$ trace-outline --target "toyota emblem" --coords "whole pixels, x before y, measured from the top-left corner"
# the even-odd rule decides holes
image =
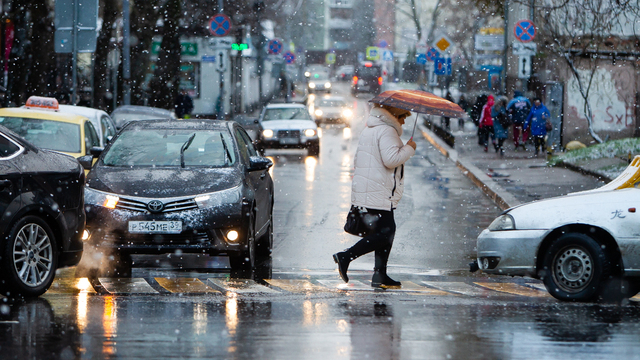
[[[164,206],[164,205],[161,201],[157,200],[152,200],[147,204],[147,208],[152,212],[160,212],[163,210]]]

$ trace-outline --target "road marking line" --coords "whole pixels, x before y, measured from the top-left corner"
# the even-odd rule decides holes
[[[348,283],[345,283],[341,280],[318,280],[319,283],[331,289],[336,289],[346,291],[373,291],[377,289],[371,287],[370,284],[365,284],[364,282],[356,280],[352,280]]]
[[[99,281],[106,291],[112,294],[158,294],[158,292],[154,289],[147,283],[145,279],[141,278],[98,278]]]
[[[223,289],[228,292],[231,292],[239,294],[256,294],[263,293],[276,294],[280,293],[280,292],[263,285],[261,285],[250,279],[228,279],[214,278],[210,278],[207,280],[215,286]]]
[[[162,287],[172,293],[220,293],[220,291],[210,288],[197,278],[154,278],[158,283]]]
[[[82,293],[95,294],[96,292],[92,286],[90,282],[86,277],[82,278],[68,277],[56,277],[50,288],[47,290],[47,294],[77,294]]]
[[[266,282],[274,286],[289,292],[296,293],[301,293],[320,292],[328,290],[324,287],[316,285],[307,280],[301,280],[279,279],[265,279]]]
[[[422,295],[436,295],[441,296],[448,295],[452,295],[452,294],[444,291],[419,285],[414,283],[410,281],[402,281],[402,285],[401,289],[387,289],[387,291],[396,292],[418,292]]]
[[[445,292],[450,293],[465,295],[475,297],[487,297],[492,293],[486,289],[480,288],[460,282],[440,282],[422,281],[422,283],[430,287],[441,290]]]
[[[538,289],[534,288],[511,283],[502,283],[480,282],[474,282],[475,284],[495,291],[507,293],[515,295],[530,297],[551,298],[551,296],[545,290],[544,292]]]

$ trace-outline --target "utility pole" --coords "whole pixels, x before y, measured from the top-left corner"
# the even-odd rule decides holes
[[[502,91],[503,95],[507,96],[507,91],[508,59],[508,50],[509,46],[508,41],[508,36],[509,16],[508,18],[509,10],[509,0],[505,0],[504,7],[504,37],[503,60],[503,66],[502,70],[503,76],[502,87]]]
[[[216,118],[218,119],[222,119],[224,114],[224,70],[219,71],[219,72],[219,103],[218,112]],[[223,14],[224,10],[224,5],[223,0],[218,0],[219,13]],[[222,59],[218,59],[216,60],[223,61]],[[226,54],[223,56],[227,56]]]
[[[72,105],[76,105],[77,95],[77,86],[78,88],[77,79],[77,64],[78,42],[78,21],[79,5],[79,1],[75,0],[73,4],[73,16],[72,39],[72,53],[73,51],[72,60],[72,85],[73,87],[71,103]]]
[[[130,17],[129,0],[123,0],[123,53],[122,51],[123,59],[123,96],[125,105],[130,105],[131,103],[130,79],[131,75],[130,70]]]

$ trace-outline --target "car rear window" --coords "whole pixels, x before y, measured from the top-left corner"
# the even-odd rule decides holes
[[[307,109],[304,107],[297,107],[293,108],[278,108],[266,109],[264,114],[263,121],[279,120],[312,120],[309,114]]]
[[[366,67],[362,66],[364,67],[359,67],[358,70],[357,76],[362,77],[375,77],[375,78],[379,77],[381,72],[379,68],[375,67]]]
[[[62,152],[81,153],[81,134],[80,125],[69,123],[50,120],[25,118],[19,117],[0,117],[0,124],[6,127],[38,147]]]
[[[227,131],[176,129],[148,129],[132,128],[117,137],[103,158],[103,164],[109,166],[142,166],[181,167],[181,148],[185,145],[184,156],[185,166],[208,167],[225,167],[232,166],[236,161],[236,153],[231,136]],[[192,136],[191,144],[187,146]]]

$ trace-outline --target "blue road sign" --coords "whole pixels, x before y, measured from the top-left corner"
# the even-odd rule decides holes
[[[426,53],[426,57],[428,61],[433,61],[437,58],[439,57],[439,52],[434,48],[430,48]]]
[[[386,48],[388,45],[387,41],[383,40],[382,40],[378,43],[378,47],[381,48]]]
[[[427,56],[424,54],[418,54],[416,60],[417,63],[420,64],[426,64],[427,60]]]
[[[439,57],[435,59],[434,69],[434,73],[437,75],[451,75],[452,71],[451,58],[441,58]]]
[[[382,59],[384,61],[393,61],[394,55],[393,57],[393,52],[389,50],[385,50],[384,52],[383,50]]]
[[[225,14],[220,13],[215,15],[210,19],[209,24],[209,30],[212,35],[220,37],[228,35],[230,31],[231,27],[231,19]]]
[[[294,63],[295,59],[295,55],[290,51],[286,51],[283,56],[287,64],[291,64]]]
[[[535,37],[536,33],[536,29],[534,23],[530,20],[519,20],[514,27],[514,34],[517,39],[522,42],[528,42],[532,41]]]
[[[282,46],[282,42],[278,39],[273,39],[269,41],[268,46],[268,50],[269,54],[273,54],[275,55],[279,54],[282,50],[283,44]]]

